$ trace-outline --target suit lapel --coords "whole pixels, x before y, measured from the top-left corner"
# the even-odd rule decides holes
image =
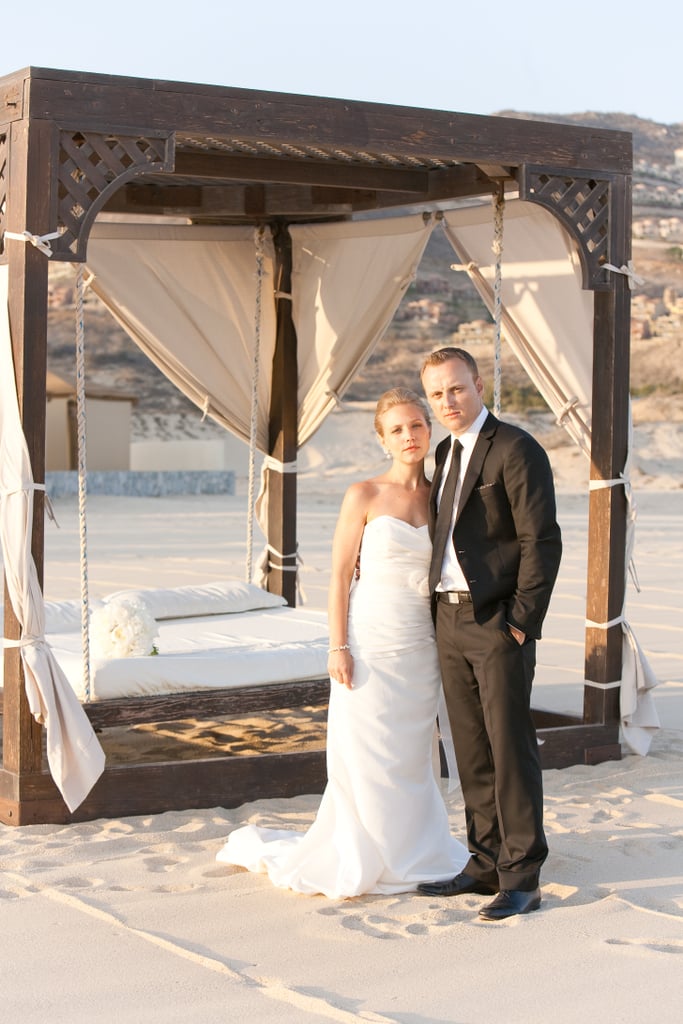
[[[479,478],[494,437],[498,422],[490,412],[480,431],[471,454],[463,481],[460,496],[458,502],[458,510],[456,518],[456,523],[473,490],[476,482]]]
[[[443,473],[443,470],[449,448],[450,440],[449,438],[441,442],[437,447],[435,454],[435,470],[433,479],[431,485],[429,503],[429,537],[433,539],[434,530],[437,516],[437,498]]]

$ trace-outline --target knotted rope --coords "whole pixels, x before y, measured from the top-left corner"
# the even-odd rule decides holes
[[[78,483],[79,533],[80,547],[81,595],[81,627],[82,637],[84,698],[87,703],[90,699],[90,686],[89,602],[86,505],[87,487],[86,430],[85,359],[84,326],[84,282],[83,265],[79,263],[77,272],[76,299],[76,381],[77,415]]]
[[[493,383],[494,415],[500,416],[501,406],[502,359],[501,346],[502,304],[502,264],[503,242],[503,218],[505,201],[503,184],[493,196],[494,216],[494,236],[492,248],[495,257],[493,294],[494,300],[494,379]]]
[[[252,377],[252,393],[249,450],[248,490],[247,546],[245,575],[247,583],[252,581],[253,554],[254,504],[255,482],[256,477],[255,470],[258,410],[258,388],[260,373],[260,355],[262,304],[262,295],[265,259],[264,254],[264,238],[265,230],[262,225],[256,232],[255,258],[256,262],[256,281],[254,327],[254,351]]]

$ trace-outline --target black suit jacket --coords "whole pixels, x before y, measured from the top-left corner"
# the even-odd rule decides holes
[[[530,434],[489,414],[476,441],[464,478],[453,535],[456,553],[471,592],[475,618],[480,624],[497,616],[522,630],[528,637],[539,638],[559,567],[561,555],[561,536],[557,520],[552,472],[546,452]],[[436,498],[451,439],[446,437],[436,449],[436,468],[431,490],[430,511],[430,531],[432,537],[436,518]]]

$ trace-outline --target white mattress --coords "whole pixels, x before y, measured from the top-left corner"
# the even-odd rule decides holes
[[[267,684],[327,677],[328,626],[326,612],[316,609],[292,608],[279,604],[282,600],[253,586],[231,582],[204,587],[138,591],[148,602],[158,620],[157,656],[115,658],[101,662],[91,657],[90,700],[100,700],[130,696],[158,695],[185,692],[193,690]],[[84,699],[81,635],[78,625],[80,606],[75,602],[46,603],[46,639],[79,699]],[[182,611],[187,617],[164,617]],[[241,610],[250,604],[258,605],[253,609]],[[209,609],[213,614],[195,614]],[[3,677],[0,658],[0,684]]]
[[[91,701],[120,697],[167,694],[191,690],[285,682],[289,680],[319,678],[327,675],[327,618],[324,612],[285,607],[234,614],[167,620],[159,622],[158,656],[118,658],[91,664]],[[81,700],[84,696],[82,658],[80,632],[49,634],[47,638],[64,673]]]

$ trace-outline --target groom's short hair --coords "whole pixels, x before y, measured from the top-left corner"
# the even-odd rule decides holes
[[[420,379],[422,380],[425,370],[429,367],[438,366],[453,359],[459,359],[464,362],[470,371],[474,379],[480,376],[477,363],[473,356],[466,350],[458,347],[446,346],[429,353],[423,362],[420,372]]]

